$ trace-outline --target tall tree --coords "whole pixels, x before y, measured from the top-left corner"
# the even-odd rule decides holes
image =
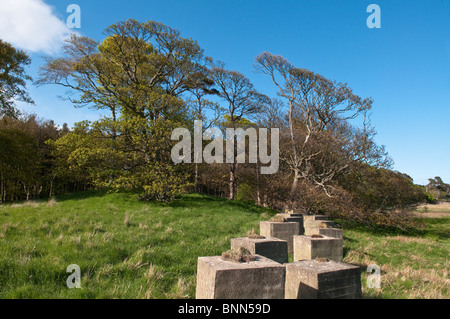
[[[111,147],[120,151],[127,160],[117,162],[117,171],[122,170],[123,175],[115,178],[116,184],[121,186],[138,185],[149,190],[143,192],[151,197],[150,190],[158,187],[145,184],[154,182],[156,177],[170,189],[170,181],[174,182],[179,177],[167,178],[168,175],[175,174],[170,159],[170,133],[173,128],[183,125],[187,118],[187,108],[181,96],[189,88],[185,85],[190,75],[202,68],[203,51],[195,41],[181,37],[179,31],[154,21],[142,22],[131,19],[113,24],[104,31],[106,38],[100,43],[86,37],[72,36],[65,47],[65,56],[57,59],[50,58],[42,68],[38,84],[56,84],[70,88],[77,96],[76,100],[69,96],[75,105],[110,109],[112,121],[102,130],[104,137],[115,140]],[[159,170],[161,176],[155,176]]]
[[[16,117],[15,118],[4,116],[0,119],[0,184],[1,201],[10,200],[26,200],[47,195],[52,183],[52,161],[51,148],[47,143],[48,140],[56,140],[63,134],[54,123],[53,121],[46,121],[39,119],[34,115]]]
[[[16,49],[10,44],[0,39],[0,115],[5,115],[17,117],[20,113],[14,105],[14,101],[21,101],[33,104],[35,103],[31,98],[26,90],[26,81],[30,81],[33,79],[28,75],[26,74],[24,66],[29,65],[32,61],[24,51]]]
[[[299,180],[307,180],[321,187],[328,195],[327,186],[336,176],[349,168],[349,164],[354,160],[369,161],[378,158],[381,164],[384,154],[384,149],[376,147],[372,139],[374,132],[368,124],[368,112],[372,106],[372,100],[368,98],[363,99],[354,94],[352,90],[347,84],[329,80],[322,76],[306,69],[296,68],[284,58],[264,51],[256,57],[256,70],[268,75],[278,89],[277,94],[287,102],[288,108],[289,147],[283,158],[290,168],[293,175],[289,199],[290,203],[294,200]],[[363,122],[363,128],[358,130],[351,128],[348,121],[360,118]]]
[[[255,114],[269,101],[268,97],[256,91],[250,80],[240,73],[235,71],[230,71],[223,68],[223,64],[219,63],[212,68],[210,73],[213,80],[217,87],[218,92],[217,94],[226,104],[226,127],[235,129],[239,126],[241,122],[246,120],[246,118]],[[236,152],[233,151],[233,156],[229,165],[229,199],[234,199],[236,191],[236,170],[237,166],[236,159]],[[236,136],[231,137],[227,136],[227,139],[233,138],[233,144],[235,145]]]
[[[192,94],[192,100],[189,104],[194,119],[202,122],[202,132],[197,132],[202,134],[218,121],[224,111],[220,104],[209,100],[205,97],[215,95],[219,93],[214,87],[214,81],[209,78],[209,71],[206,66],[198,70],[190,75],[184,84],[185,88]],[[194,160],[194,188],[196,193],[200,191],[199,187],[200,173],[198,160]],[[193,147],[198,152],[194,154],[194,159],[198,159],[202,155],[198,153],[202,151],[195,147]],[[206,58],[205,62],[210,61],[210,58]],[[212,116],[207,114],[212,112]]]

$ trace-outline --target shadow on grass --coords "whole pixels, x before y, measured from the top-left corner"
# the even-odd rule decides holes
[[[89,190],[70,193],[55,196],[56,200],[60,202],[71,200],[81,200],[89,198],[98,197],[102,197],[109,193],[113,192],[112,191],[107,189],[102,189],[100,190]]]
[[[168,205],[175,208],[178,207],[184,208],[201,207],[214,205],[218,207],[223,207],[224,204],[230,207],[235,207],[244,210],[248,212],[260,214],[266,212],[276,214],[272,209],[257,206],[252,203],[240,200],[231,200],[224,198],[193,193],[191,194],[185,195],[180,198],[173,201]]]
[[[379,236],[410,236],[415,237],[420,236],[424,236],[427,231],[426,229],[412,228],[404,230],[394,227],[387,227],[371,226],[369,225],[347,220],[337,220],[334,222],[340,224],[345,233],[345,230],[352,230],[366,233],[370,235]]]
[[[90,190],[71,193],[55,196],[56,200],[62,202],[72,200],[82,200],[92,198],[100,198],[108,194],[115,193],[122,197],[121,199],[124,200],[146,203],[154,207],[190,208],[199,208],[206,207],[210,208],[214,207],[221,208],[225,206],[242,210],[246,212],[258,214],[264,213],[275,214],[277,213],[271,209],[255,205],[253,203],[240,200],[229,200],[225,198],[211,196],[202,194],[194,193],[179,196],[170,203],[161,202],[154,200],[144,201],[146,200],[139,200],[136,194],[129,192],[120,192],[110,189],[103,189],[99,190]]]
[[[440,240],[446,240],[450,239],[450,218],[425,218],[427,219],[423,219],[426,221],[427,225],[426,229],[422,232],[425,237],[431,237]]]
[[[344,242],[356,242],[358,241],[354,239],[346,236],[344,234],[343,238]]]
[[[180,208],[189,207],[200,207],[205,205],[206,204],[212,204],[214,203],[218,205],[225,203],[226,201],[225,199],[217,197],[213,197],[205,195],[195,194],[190,194],[179,197],[167,205],[173,207],[182,207]]]

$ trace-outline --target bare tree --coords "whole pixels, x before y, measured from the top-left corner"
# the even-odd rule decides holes
[[[287,118],[290,144],[289,151],[284,152],[282,159],[286,162],[293,174],[289,202],[293,202],[299,179],[308,180],[321,187],[329,195],[327,188],[336,176],[349,168],[351,161],[356,160],[369,160],[369,151],[373,151],[373,132],[368,124],[368,112],[372,106],[372,102],[370,98],[363,99],[353,93],[346,83],[338,83],[306,69],[296,68],[283,57],[266,52],[257,55],[255,69],[269,76],[278,89],[277,94],[287,102],[288,110]],[[359,130],[351,129],[349,122],[358,118],[363,118],[363,128]]]
[[[204,132],[206,130],[216,123],[223,113],[224,109],[220,107],[220,105],[205,98],[207,95],[217,95],[219,92],[214,87],[214,81],[209,78],[209,70],[205,67],[196,72],[191,74],[184,83],[184,87],[191,93],[193,100],[189,102],[191,110],[195,119],[202,122],[202,128]],[[199,192],[199,164],[196,159],[194,162],[194,184],[195,192]],[[205,113],[209,111],[214,114],[208,118],[208,115]],[[194,154],[194,158],[198,158],[199,154]]]
[[[218,91],[217,95],[227,104],[226,109],[227,113],[225,116],[226,120],[225,125],[229,128],[236,128],[251,115],[255,114],[260,110],[262,105],[269,100],[266,96],[256,91],[250,80],[240,73],[235,71],[230,71],[223,68],[223,64],[220,63],[213,66],[210,72],[211,77],[215,83]],[[236,152],[233,152],[233,159],[229,166],[229,199],[234,199],[236,191]]]

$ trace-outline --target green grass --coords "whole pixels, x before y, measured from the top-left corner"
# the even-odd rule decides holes
[[[195,298],[197,257],[219,255],[230,248],[230,239],[245,235],[252,230],[259,231],[259,220],[269,220],[275,212],[246,203],[195,194],[185,196],[170,204],[137,201],[134,195],[124,193],[86,192],[59,197],[48,202],[34,202],[0,206],[0,298]],[[436,212],[437,218],[422,218],[427,224],[426,230],[409,235],[394,232],[376,231],[366,227],[342,224],[344,231],[344,262],[360,265],[363,270],[361,278],[364,298],[449,298],[448,259],[450,248],[450,219],[444,214]],[[65,269],[71,264],[78,264],[81,269],[81,289],[67,289],[66,282],[69,275]],[[369,264],[377,264],[381,269],[381,289],[368,288],[366,282],[369,274],[364,272]]]
[[[88,192],[58,198],[57,201],[0,206],[0,298],[194,298],[197,257],[217,255],[229,249],[231,238],[244,235],[252,229],[258,230],[260,220],[268,219],[274,214],[269,210],[256,207],[240,201],[232,202],[222,199],[199,195],[189,195],[171,204],[150,203],[137,201],[133,195],[120,193]],[[81,289],[67,289],[66,282],[68,275],[66,269],[69,264],[78,264],[81,269]]]
[[[396,232],[377,231],[364,227],[344,227],[344,262],[360,265],[362,269],[362,282],[363,294],[365,298],[425,299],[450,299],[450,284],[448,273],[450,266],[449,260],[450,244],[450,218],[423,218],[422,220],[427,224],[426,229],[409,235]],[[381,270],[381,288],[368,288],[367,281],[370,274],[366,272],[367,266],[372,264],[378,265]]]

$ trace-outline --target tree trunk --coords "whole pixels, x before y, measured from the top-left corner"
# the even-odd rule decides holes
[[[262,202],[261,198],[260,187],[260,181],[259,170],[259,166],[257,162],[256,167],[256,185],[257,201],[257,205],[260,206]]]
[[[29,201],[29,196],[30,192],[29,187],[28,189],[24,183],[24,190],[26,194],[26,201]]]
[[[264,195],[263,198],[263,207],[267,208],[269,207],[268,203],[268,199],[267,195]]]
[[[299,178],[298,170],[296,169],[294,172],[294,178],[292,183],[290,192],[289,196],[288,201],[285,205],[285,210],[290,209],[292,209],[293,204],[295,196],[295,193],[297,189]]]
[[[229,198],[230,200],[234,200],[235,196],[235,189],[236,191],[235,182],[235,176],[236,164],[235,162],[230,164],[230,168],[229,185]]]
[[[195,193],[199,193],[199,187],[198,178],[199,180],[198,171],[198,163],[195,163],[195,187],[194,185],[195,189]]]
[[[53,185],[53,181],[54,177],[53,176],[50,182],[50,184],[49,197],[51,198],[52,197]]]
[[[3,195],[4,187],[3,174],[0,174],[0,203],[3,203],[4,202]]]
[[[113,124],[112,137],[113,143],[112,148],[114,152],[117,152],[117,140],[116,121],[116,112],[114,106],[112,109]],[[111,174],[109,177],[109,185],[110,187],[113,183],[115,178],[114,174]],[[114,162],[112,163],[113,165],[111,166],[115,167]]]

